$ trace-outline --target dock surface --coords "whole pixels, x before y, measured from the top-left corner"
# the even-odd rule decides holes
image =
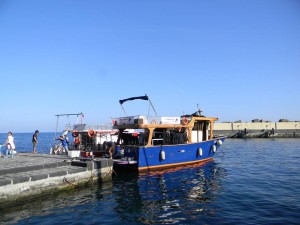
[[[87,182],[91,179],[99,179],[102,181],[111,179],[112,165],[113,165],[112,160],[108,159],[73,159],[66,155],[51,155],[43,154],[21,153],[16,153],[13,158],[0,158],[0,208],[4,205],[12,205],[16,201],[20,199],[28,199],[42,194],[46,191],[52,191],[68,187],[72,185],[77,185],[81,183]]]

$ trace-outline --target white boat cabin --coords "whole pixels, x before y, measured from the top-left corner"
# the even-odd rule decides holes
[[[202,142],[213,138],[213,127],[214,121],[218,120],[218,118],[211,118],[195,115],[184,115],[186,116],[174,117],[144,116],[131,116],[115,118],[113,120],[114,125],[113,128],[119,130],[119,136],[116,144],[129,145],[149,146],[158,145],[172,145],[181,144]]]
[[[75,149],[86,150],[92,150],[90,149],[98,150],[105,149],[105,145],[106,143],[115,142],[117,141],[117,131],[119,130],[114,130],[110,124],[100,125],[91,125],[81,124],[77,124],[73,126],[72,134],[74,147]],[[79,142],[76,141],[76,139],[79,139]]]

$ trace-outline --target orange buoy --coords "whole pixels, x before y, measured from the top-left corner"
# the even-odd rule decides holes
[[[79,134],[77,130],[73,130],[72,133],[73,138],[74,137],[78,137]]]
[[[183,125],[186,125],[188,122],[188,120],[185,116],[182,120]]]
[[[95,131],[91,129],[88,131],[88,136],[92,138],[95,136]]]

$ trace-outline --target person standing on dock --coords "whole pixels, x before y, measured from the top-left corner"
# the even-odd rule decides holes
[[[14,157],[15,149],[14,138],[11,131],[9,131],[8,134],[8,136],[5,142],[2,146],[7,146],[6,154],[5,158],[9,157],[8,156],[8,153],[10,150],[11,156],[12,159]]]
[[[33,149],[33,153],[36,154],[37,153],[36,149],[38,142],[37,138],[39,133],[39,132],[37,129],[33,135],[32,139]]]

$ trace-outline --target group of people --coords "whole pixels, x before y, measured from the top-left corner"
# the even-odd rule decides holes
[[[8,154],[10,151],[11,157],[12,158],[13,158],[15,153],[15,149],[14,138],[11,131],[9,131],[8,134],[8,136],[4,144],[2,145],[0,145],[0,150],[3,146],[7,146],[6,147],[5,155],[3,152],[3,157],[6,158],[8,158]],[[0,153],[2,154],[2,150]]]
[[[13,158],[15,153],[16,153],[16,147],[14,142],[14,138],[12,132],[10,131],[9,130],[7,138],[3,145],[0,145],[0,155],[1,157],[3,153],[3,155],[4,158],[8,158],[9,153],[11,156],[11,158]],[[32,137],[33,151],[34,154],[37,153],[36,149],[38,142],[37,138],[40,131],[36,130]],[[2,147],[6,147],[5,151],[4,153],[4,148],[2,153],[2,148]]]
[[[16,148],[13,135],[11,131],[9,131],[8,134],[7,138],[4,144],[2,145],[0,145],[0,158],[3,155],[4,158],[8,158],[9,153],[11,156],[11,158],[13,158],[15,153],[16,153]],[[37,152],[38,138],[39,132],[40,131],[36,130],[33,135],[32,138],[32,143],[33,147],[32,152],[34,154],[38,153]],[[62,147],[64,152],[68,152],[68,139],[66,135],[62,135],[56,140],[60,140],[61,144]],[[75,145],[77,145],[79,144],[78,139],[76,142],[75,140]],[[6,147],[5,149],[2,147]]]
[[[11,131],[10,130],[7,134],[7,138],[4,144],[0,145],[0,157],[2,157],[7,158],[9,154],[10,156],[11,154],[11,158],[13,158],[15,153],[16,153],[16,147],[14,141],[14,137]],[[61,144],[60,145],[62,149],[61,150],[66,153],[69,151],[68,146],[69,143],[67,135],[62,134],[60,137],[55,140],[59,140]],[[33,148],[32,149],[32,153],[35,154],[37,153],[38,138],[39,132],[37,129],[32,136],[32,144]],[[74,143],[75,149],[79,147],[80,142],[79,137],[76,137],[74,141]],[[6,147],[5,149],[2,147]]]

